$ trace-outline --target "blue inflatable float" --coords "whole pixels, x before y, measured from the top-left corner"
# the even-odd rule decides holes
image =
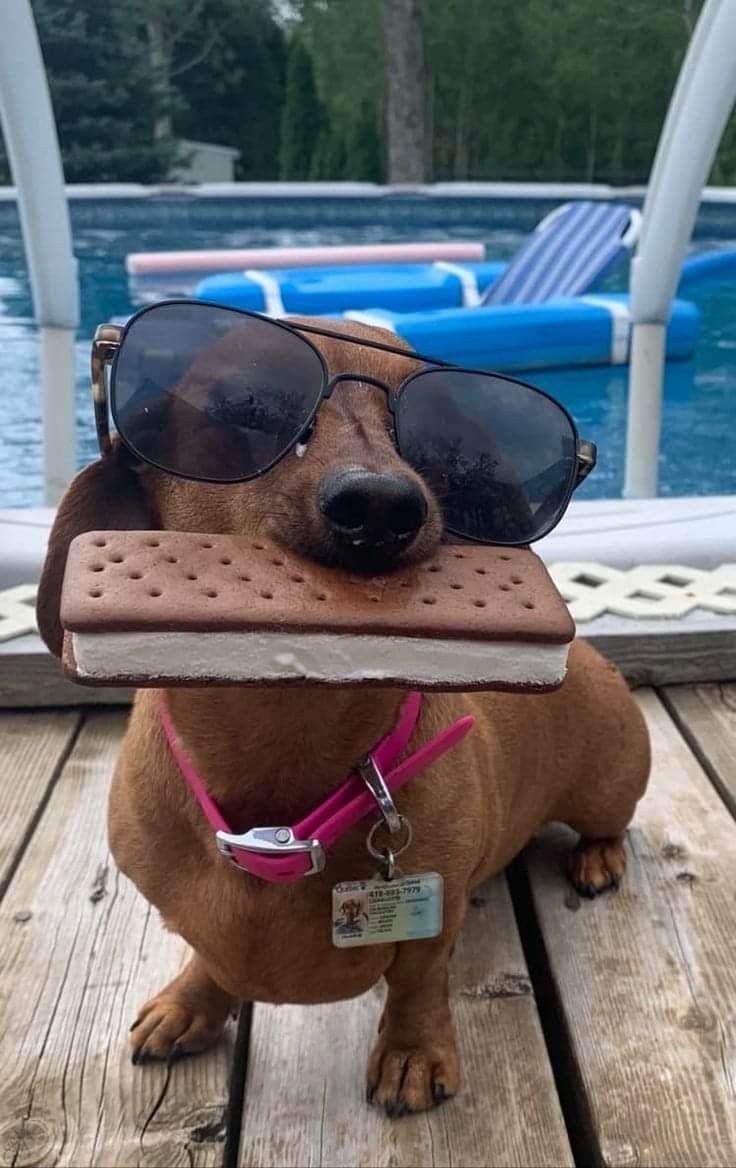
[[[436,263],[255,270],[211,276],[201,281],[194,294],[199,299],[284,317],[291,315],[345,317],[388,329],[420,351],[445,360],[474,367],[510,370],[627,363],[629,351],[630,318],[627,294],[596,292],[573,298],[557,298],[538,304],[480,305],[479,300],[505,270],[505,264],[492,262]],[[695,304],[679,299],[674,302],[667,333],[667,360],[691,358],[698,338],[699,313]],[[736,250],[708,252],[689,259],[684,266],[680,288],[690,290],[692,284],[736,271]]]
[[[404,314],[375,310],[345,313],[348,318],[390,329],[419,352],[467,367],[504,371],[627,363],[629,354],[630,321],[627,295],[610,294],[605,296],[590,295],[582,298],[552,300],[540,305],[510,305],[481,307],[470,309],[443,309]],[[692,356],[698,335],[699,313],[695,305],[685,301],[675,300],[667,332],[667,360],[683,359]]]

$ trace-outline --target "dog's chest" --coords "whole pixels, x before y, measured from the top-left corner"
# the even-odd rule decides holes
[[[332,942],[332,879],[326,875],[304,880],[294,885],[268,885],[236,872],[228,872],[224,882],[221,870],[213,880],[213,873],[202,874],[195,896],[163,913],[168,925],[184,936],[212,966],[219,982],[239,998],[274,1002],[314,1002],[336,1000],[364,992],[378,980],[393,958],[395,946],[386,944],[351,950],[337,949]]]

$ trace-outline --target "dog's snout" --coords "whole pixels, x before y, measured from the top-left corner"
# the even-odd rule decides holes
[[[319,493],[319,506],[332,535],[342,542],[355,547],[392,549],[399,550],[410,542],[420,530],[427,515],[427,504],[419,485],[406,476],[396,473],[375,473],[359,466],[328,473],[322,480]]]

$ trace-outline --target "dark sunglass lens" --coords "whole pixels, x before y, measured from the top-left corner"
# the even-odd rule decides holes
[[[225,308],[181,303],[156,306],[132,322],[125,336],[114,367],[111,392],[113,414],[118,429],[128,445],[144,459],[181,476],[226,482],[249,477],[267,469],[300,435],[317,406],[323,382],[323,366],[314,349],[299,336],[267,320],[246,316]]]
[[[428,481],[443,509],[446,527],[457,534],[491,543],[522,544],[541,538],[558,521],[572,490],[576,464],[576,436],[571,421],[557,403],[528,386],[497,376],[459,371],[432,370],[411,380],[401,394],[397,412],[397,433],[401,455]]]

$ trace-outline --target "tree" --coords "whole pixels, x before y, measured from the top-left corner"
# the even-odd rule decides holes
[[[140,27],[121,6],[105,7],[103,21],[98,0],[34,0],[33,7],[50,87],[66,175],[68,181],[129,181],[154,182],[166,179],[178,151],[171,141],[154,141],[154,126],[161,109]]]
[[[312,63],[314,83],[321,110],[320,122],[310,178],[382,181],[385,174],[383,136],[383,54],[379,0],[361,0],[360,4],[336,0],[291,0],[295,16],[291,36],[299,38]]]
[[[207,0],[201,9],[200,21],[178,40],[172,56],[172,82],[181,96],[180,108],[173,115],[174,132],[188,138],[232,146],[240,151],[240,159],[236,165],[236,177],[246,180],[279,178],[280,128],[284,95],[286,44],[283,28],[277,23],[268,0]],[[205,57],[200,56],[209,42]]]
[[[285,93],[281,125],[280,166],[280,177],[284,179],[301,180],[313,177],[317,144],[320,140],[324,124],[324,113],[317,95],[311,58],[300,36],[296,35],[290,40],[287,57]]]
[[[542,65],[543,99],[546,109],[554,114],[547,134],[553,150],[546,160],[556,178],[571,173],[588,181],[630,182],[646,178],[688,36],[680,0],[620,0],[591,7],[586,0],[564,0],[553,6],[542,0],[528,0],[525,40]]]
[[[123,5],[103,5],[100,0],[33,0],[69,180],[162,182],[172,172],[179,136],[231,145],[241,152],[238,178],[345,179],[402,182],[451,179],[584,180],[621,184],[646,181],[677,72],[702,6],[702,0],[472,0],[129,0]],[[736,119],[727,129],[712,173],[715,182],[736,182]],[[0,182],[8,179],[0,149]]]
[[[423,183],[425,176],[425,79],[422,19],[420,0],[382,0],[383,31],[386,77],[386,123],[388,154],[388,180],[392,183]]]
[[[241,153],[240,177],[275,178],[278,172],[279,122],[283,97],[284,33],[274,18],[269,0],[134,0],[102,11],[97,0],[32,0],[44,55],[67,177],[70,181],[129,181],[156,182],[166,180],[182,154],[175,138],[183,136],[235,146]],[[9,176],[0,150],[0,182]]]
[[[525,3],[510,0],[436,0],[425,0],[424,17],[428,102],[429,172],[437,179],[456,179],[502,177],[507,167],[509,177],[514,177],[512,167],[527,169],[540,155],[538,123],[541,104],[538,76],[524,39],[523,18]]]

